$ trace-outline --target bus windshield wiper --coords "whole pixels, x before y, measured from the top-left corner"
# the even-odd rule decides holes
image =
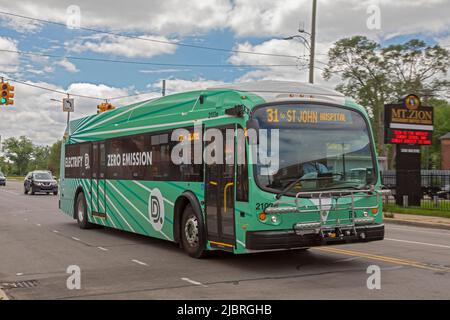
[[[287,185],[281,192],[276,195],[276,198],[279,199],[283,196],[295,186],[298,182],[303,181],[315,181],[320,180],[325,178],[325,177],[307,178],[299,177],[294,181]],[[327,176],[326,178],[328,178]]]
[[[326,176],[320,176],[313,178],[303,178],[303,176],[298,178],[294,181],[285,187],[281,192],[276,195],[276,199],[280,199],[283,196],[295,186],[298,182],[303,181],[315,181],[328,179],[333,176],[338,175],[343,175],[339,173],[326,173]]]

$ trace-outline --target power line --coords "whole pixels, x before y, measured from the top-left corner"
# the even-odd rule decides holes
[[[254,64],[256,65],[248,64],[239,65],[225,64],[184,64],[166,63],[146,62],[140,61],[118,60],[113,59],[93,58],[73,56],[61,55],[39,53],[27,51],[10,50],[6,49],[0,49],[0,52],[15,53],[22,55],[28,55],[62,59],[75,60],[98,62],[119,63],[123,64],[146,65],[158,66],[171,67],[197,67],[220,68],[246,68],[269,67],[295,67],[298,65],[290,64]]]
[[[53,92],[67,96],[68,95],[75,97],[76,97],[99,100],[105,100],[105,98],[95,97],[77,94],[75,94],[54,89],[51,88],[29,83],[21,80],[18,80],[4,77],[4,80],[13,82],[17,83],[47,91]]]
[[[87,31],[92,32],[110,35],[127,38],[134,39],[156,43],[172,45],[206,50],[225,52],[247,54],[254,55],[269,56],[289,58],[298,58],[298,56],[291,55],[277,54],[268,53],[262,52],[258,52],[238,50],[213,47],[188,44],[180,42],[152,39],[146,38],[108,31],[84,27],[78,27],[78,29]],[[21,15],[8,12],[0,11],[0,14],[3,15],[15,17],[25,19],[32,21],[36,21],[42,23],[52,24],[60,26],[67,27],[66,24],[58,22]]]

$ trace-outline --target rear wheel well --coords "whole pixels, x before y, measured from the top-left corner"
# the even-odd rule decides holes
[[[83,187],[81,186],[79,186],[76,191],[75,194],[73,208],[73,218],[76,219],[77,219],[76,210],[76,203],[78,196],[80,193],[84,193]]]

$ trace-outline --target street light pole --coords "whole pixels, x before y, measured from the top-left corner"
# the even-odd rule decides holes
[[[315,49],[315,45],[316,25],[316,20],[317,4],[317,0],[313,0],[312,15],[311,34],[310,49],[310,53],[309,74],[309,83],[314,83],[314,69]]]
[[[71,132],[70,134],[70,111],[68,111],[67,114],[67,122],[68,134],[70,137]],[[69,99],[69,94],[67,94],[67,98]]]

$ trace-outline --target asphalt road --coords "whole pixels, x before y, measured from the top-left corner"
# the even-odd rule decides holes
[[[308,251],[286,251],[245,255],[217,254],[202,260],[191,259],[173,243],[110,229],[81,230],[73,220],[59,212],[57,205],[57,197],[52,195],[23,195],[22,183],[9,181],[7,187],[0,187],[0,286],[10,299],[270,299],[450,299],[450,231],[394,225],[387,225],[386,240],[378,242],[313,248]],[[81,271],[81,290],[67,290],[66,282],[69,275],[66,271],[69,265],[78,265]],[[367,269],[372,264],[381,268],[381,289],[367,289]]]

